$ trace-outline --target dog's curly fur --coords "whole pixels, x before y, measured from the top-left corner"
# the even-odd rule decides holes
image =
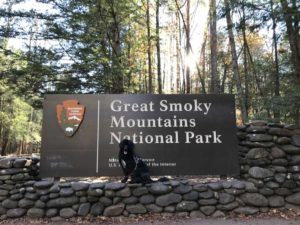
[[[130,183],[140,183],[144,184],[151,183],[152,181],[147,165],[142,161],[142,159],[137,156],[134,151],[134,144],[131,140],[123,139],[119,145],[120,150],[119,151],[119,162],[124,174],[124,178],[122,180],[123,183],[126,183],[130,175],[131,180]]]

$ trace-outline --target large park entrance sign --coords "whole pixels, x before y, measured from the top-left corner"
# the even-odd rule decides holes
[[[135,150],[138,155],[143,158],[149,167],[151,175],[204,175],[227,174],[238,174],[238,163],[234,99],[234,95],[47,95],[44,104],[44,114],[42,140],[41,171],[41,176],[113,176],[122,175],[118,160],[119,142],[124,139],[131,139],[135,144]]]

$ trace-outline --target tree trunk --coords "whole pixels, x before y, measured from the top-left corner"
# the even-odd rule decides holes
[[[7,130],[8,131],[4,131],[3,134],[1,149],[1,156],[5,156],[6,155],[6,151],[9,140],[9,131]]]
[[[17,155],[21,155],[23,151],[23,139],[19,141],[19,149],[17,153],[19,154]]]
[[[191,93],[190,76],[190,68],[187,64],[187,61],[190,55],[190,36],[190,0],[187,0],[186,13],[186,93]]]
[[[180,41],[179,43],[180,37],[180,29],[179,16],[179,12],[176,12],[176,36],[175,34],[176,42],[176,92],[179,93],[180,93],[181,88],[180,87],[180,59],[181,55],[180,50]]]
[[[221,84],[220,93],[224,93],[225,89],[225,83],[227,76],[228,66],[225,62],[224,65],[224,67],[222,80]]]
[[[113,19],[113,21],[111,31],[112,35],[111,33],[112,59],[112,67],[113,71],[111,93],[123,93],[124,91],[124,85],[123,87],[124,78],[122,73],[121,58],[121,43],[120,36],[119,19],[116,11],[115,10],[114,2],[112,1],[110,6],[111,8],[111,15]]]
[[[246,111],[248,114],[249,108],[249,79],[248,68],[247,51],[247,47],[248,45],[246,37],[246,22],[245,13],[244,4],[242,4],[242,10],[243,14],[242,23],[242,31],[244,47],[243,50],[244,68],[245,86],[245,101]]]
[[[202,78],[201,80],[203,93],[206,94],[207,94],[206,87],[205,88],[206,72],[206,62],[205,58],[206,54],[206,39],[205,37],[205,42],[203,44],[202,59]]]
[[[278,51],[278,47],[276,29],[277,25],[276,24],[276,19],[274,13],[273,4],[273,0],[270,0],[271,10],[272,25],[273,35],[274,52],[274,56],[275,70],[273,73],[274,91],[275,96],[278,97],[280,96],[280,87],[279,74],[279,70]],[[280,110],[276,109],[274,109],[274,117],[277,123],[278,122],[280,121]]]
[[[256,83],[258,95],[261,97],[265,96],[264,95],[263,91],[261,87],[259,78],[257,72],[256,67],[253,60],[252,55],[250,51],[249,46],[247,42],[247,39],[244,47],[247,49],[247,50],[249,58],[249,61],[252,67],[253,73]]]
[[[219,87],[219,80],[217,72],[217,25],[216,6],[216,0],[211,0],[210,3],[210,29],[210,48],[211,52],[210,56],[211,72],[211,93],[217,94],[220,92]]]
[[[142,79],[142,75],[140,72],[138,76],[139,78],[139,93],[142,93],[142,83],[143,83]]]
[[[161,72],[161,63],[160,40],[160,36],[159,13],[160,1],[158,0],[156,0],[156,38],[157,56],[157,70],[158,88],[158,93],[161,94],[162,94],[162,89]],[[172,74],[171,75],[172,77]]]
[[[200,56],[200,63],[202,68],[202,72],[198,66],[197,65],[197,70],[201,85],[202,93],[205,94],[206,94],[205,81],[206,72],[205,57],[207,36],[207,32],[204,33],[204,38],[201,49]]]
[[[127,83],[126,81],[127,85],[125,86],[127,86],[127,90],[126,92],[128,93],[130,89],[130,87],[132,84],[132,64],[131,47],[131,41],[129,41],[127,45],[128,45],[127,52],[127,66],[129,70],[128,74],[127,75]],[[128,31],[130,34],[131,30],[131,26],[129,26],[129,29]]]
[[[293,63],[294,80],[294,84],[299,85],[300,85],[300,43],[299,24],[299,17],[295,14],[298,13],[299,15],[296,4],[296,0],[292,0],[292,7],[293,8],[289,7],[287,0],[281,0],[281,3],[285,21],[287,29],[287,33],[291,51],[291,60]],[[299,109],[296,109],[295,115],[294,118],[295,123],[299,123],[300,125],[300,116]]]
[[[148,84],[149,79],[148,81],[145,75],[144,80],[144,93],[149,93],[148,85],[149,83]]]
[[[148,64],[148,93],[153,93],[152,75],[152,67],[151,50],[151,39],[150,22],[150,0],[147,0],[146,12],[146,16],[147,32],[147,46]]]
[[[173,64],[174,59],[174,55],[172,54],[169,54],[169,70],[170,74],[169,79],[169,84],[170,92],[173,93],[174,93],[175,89],[173,88],[175,87],[174,80],[174,62]],[[173,52],[173,48],[174,44],[173,46],[174,39],[173,35],[170,35],[169,42],[169,47],[168,45],[169,51],[170,53]],[[166,73],[165,69],[167,65],[165,63],[164,66],[164,77]],[[165,84],[163,81],[163,88]]]
[[[295,84],[296,84],[300,85],[300,40],[298,20],[293,21],[292,15],[294,10],[291,9],[288,5],[288,4],[287,0],[280,0],[281,2],[284,18],[286,25],[287,29],[287,33],[291,51],[291,60],[293,63],[293,67],[295,79]]]
[[[236,81],[238,96],[240,104],[241,109],[242,121],[244,123],[248,120],[247,114],[245,100],[245,99],[240,78],[238,63],[234,37],[232,28],[233,26],[230,13],[231,13],[230,10],[229,0],[224,0],[225,5],[226,17],[227,26],[228,30],[229,40],[231,48],[232,62],[233,70],[233,74]]]

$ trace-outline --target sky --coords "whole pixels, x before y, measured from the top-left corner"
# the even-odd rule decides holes
[[[41,3],[35,0],[27,0],[25,1],[20,3],[13,6],[12,10],[21,11],[27,11],[34,10],[38,13],[50,12],[49,11],[49,10],[50,7],[43,3]],[[10,48],[15,49],[20,49],[24,48],[24,45],[29,43],[29,41],[28,40],[13,38],[11,38],[8,44]],[[55,43],[52,43],[49,41],[38,41],[38,44],[49,47],[49,48]],[[26,22],[22,22],[22,26],[26,28],[27,25]],[[41,29],[41,24],[37,24],[38,29]],[[1,0],[0,0],[0,6],[2,1],[3,2],[5,1]],[[50,10],[50,11],[54,11],[52,10]]]

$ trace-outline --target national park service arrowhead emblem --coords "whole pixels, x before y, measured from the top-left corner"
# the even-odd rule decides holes
[[[73,136],[78,129],[80,125],[83,120],[85,111],[85,107],[84,105],[80,105],[78,101],[76,100],[65,100],[60,104],[56,105],[56,111],[58,122],[59,124],[66,136],[70,137]]]

